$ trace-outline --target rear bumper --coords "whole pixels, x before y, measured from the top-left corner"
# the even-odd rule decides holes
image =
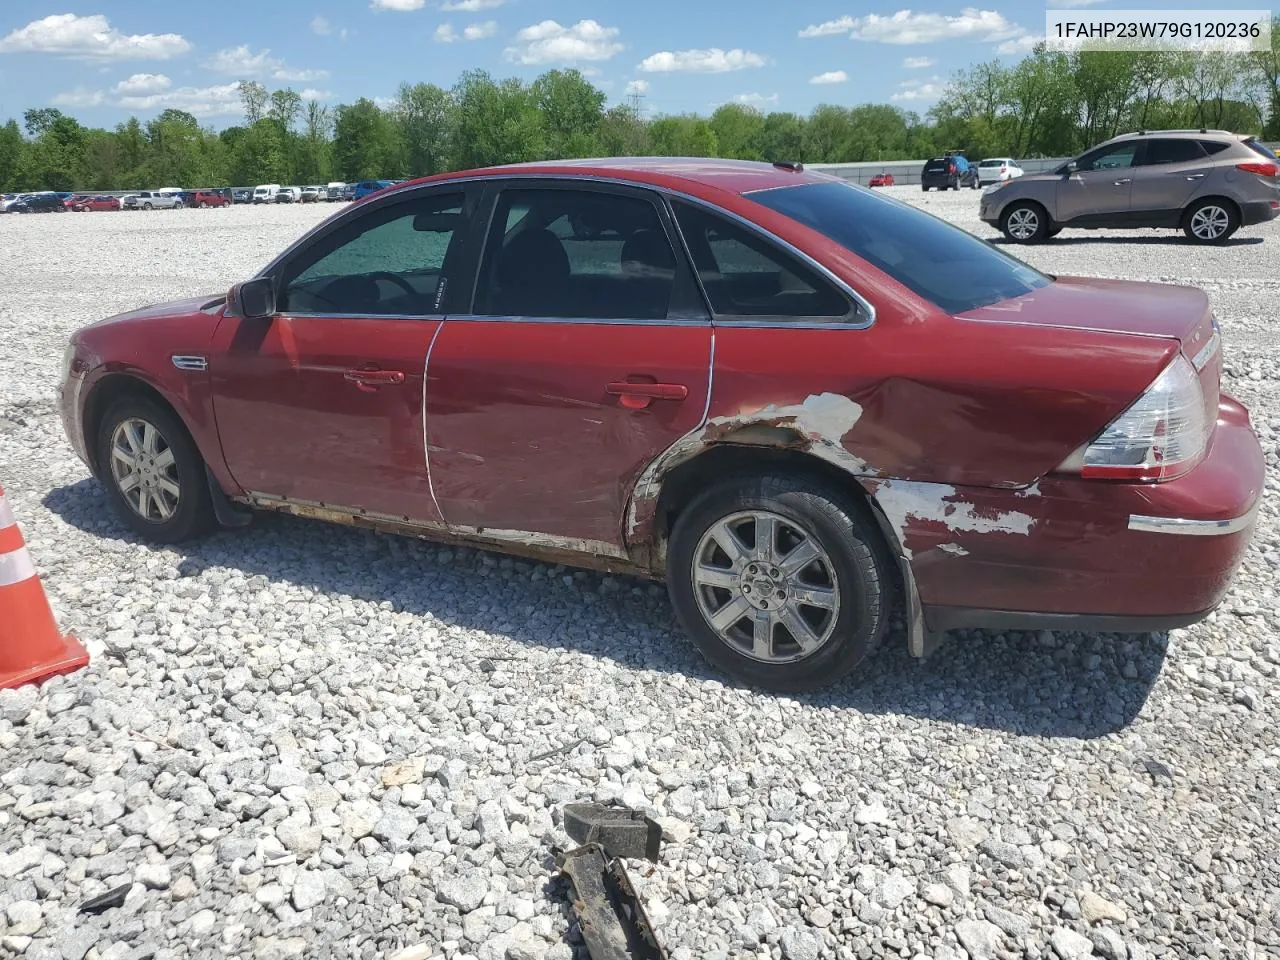
[[[1245,226],[1253,225],[1270,221],[1280,216],[1280,200],[1263,200],[1241,203],[1241,223]]]
[[[1156,484],[1113,483],[1062,476],[1046,477],[1030,488],[1018,490],[884,482],[872,493],[888,517],[900,517],[898,535],[909,559],[927,621],[932,629],[947,630],[967,626],[1132,631],[1167,629],[1200,620],[1221,602],[1250,544],[1264,482],[1264,458],[1243,406],[1223,396],[1210,449],[1199,466],[1180,478]]]

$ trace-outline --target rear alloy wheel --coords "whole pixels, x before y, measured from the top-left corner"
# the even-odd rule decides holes
[[[1189,208],[1184,218],[1184,234],[1193,242],[1205,244],[1221,243],[1231,236],[1240,226],[1239,217],[1232,204],[1208,198]]]
[[[174,203],[173,209],[177,210],[178,209],[182,209],[184,206],[183,202],[179,200]]]
[[[152,210],[153,208],[152,204],[149,202],[144,203],[142,208],[145,210]]]
[[[1019,202],[1010,206],[1001,217],[1001,230],[1009,240],[1019,243],[1037,243],[1046,238],[1049,228],[1048,217],[1044,209],[1033,203]]]
[[[713,666],[752,685],[778,691],[801,691],[832,683],[856,667],[877,644],[887,624],[890,603],[888,566],[878,532],[859,506],[821,482],[800,476],[766,475],[727,481],[706,491],[681,513],[670,538],[666,583],[679,620],[703,655]]]
[[[207,531],[213,519],[203,460],[184,427],[172,412],[151,399],[128,397],[114,403],[103,418],[97,436],[98,465],[109,496],[118,515],[130,528],[148,540],[164,543],[178,542]]]

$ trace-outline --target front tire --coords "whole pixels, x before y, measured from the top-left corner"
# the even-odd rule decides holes
[[[1227,201],[1210,198],[1198,202],[1187,209],[1183,219],[1183,228],[1185,236],[1194,243],[1203,244],[1220,244],[1234,234],[1240,225],[1240,216],[1234,205]]]
[[[1044,208],[1032,202],[1016,202],[1008,207],[1002,215],[1000,221],[1001,229],[1007,239],[1013,242],[1027,244],[1038,243],[1044,240],[1050,227],[1048,215]]]
[[[803,476],[767,474],[724,481],[701,494],[679,515],[669,542],[666,583],[678,618],[697,648],[714,667],[751,685],[779,692],[805,691],[831,683],[852,671],[878,643],[886,628],[891,604],[889,564],[878,530],[859,504],[826,483]]]
[[[111,405],[101,420],[96,440],[99,467],[109,500],[121,520],[137,534],[155,543],[175,543],[203,534],[213,526],[213,512],[202,457],[181,421],[163,404],[145,397],[124,397]]]

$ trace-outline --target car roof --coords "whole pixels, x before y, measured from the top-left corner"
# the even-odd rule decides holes
[[[400,184],[401,188],[422,183],[481,177],[540,174],[565,177],[594,177],[625,181],[695,193],[726,192],[742,195],[753,191],[810,183],[830,182],[833,178],[827,174],[757,161],[703,158],[659,157],[617,157],[519,163],[467,170],[421,178]]]
[[[1113,143],[1136,139],[1154,138],[1191,139],[1198,139],[1206,137],[1226,138],[1236,140],[1245,140],[1251,137],[1246,134],[1237,134],[1230,131],[1217,129],[1172,129],[1170,130],[1144,130],[1125,133],[1112,138],[1104,143]]]

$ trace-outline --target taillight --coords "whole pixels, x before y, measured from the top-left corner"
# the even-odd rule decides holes
[[[1193,468],[1205,452],[1211,426],[1209,414],[1197,371],[1186,357],[1180,353],[1160,374],[1139,399],[1111,423],[1099,436],[1072,455],[1061,469],[1077,471],[1083,478],[1141,481],[1158,481],[1179,476]]]
[[[954,174],[957,168],[954,164],[950,164],[948,170],[950,174]]]
[[[1274,163],[1264,162],[1247,162],[1236,164],[1236,169],[1261,176],[1271,178],[1280,178],[1280,167]]]

